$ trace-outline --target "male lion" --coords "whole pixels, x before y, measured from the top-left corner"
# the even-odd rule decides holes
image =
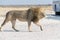
[[[17,29],[16,30],[14,26],[15,26],[16,19],[20,20],[21,21],[27,21],[28,25],[28,29],[30,33],[31,32],[30,28],[31,29],[30,27],[31,23],[32,22],[36,24],[40,27],[41,30],[43,30],[41,25],[38,24],[39,20],[43,18],[44,17],[46,16],[41,12],[40,8],[36,8],[38,7],[34,8],[30,8],[27,10],[22,11],[21,9],[21,11],[17,10],[8,11],[6,15],[6,17],[0,28],[1,31],[2,26],[5,24],[9,21],[11,21],[12,25],[12,27],[15,31],[19,31]]]

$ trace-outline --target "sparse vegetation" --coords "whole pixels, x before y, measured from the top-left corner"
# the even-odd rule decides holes
[[[31,7],[41,7],[41,10],[44,11],[48,10],[52,11],[53,10],[51,5],[35,5],[37,6],[33,5],[34,6],[0,6],[0,16],[3,16],[7,14],[5,13],[11,10],[26,10]]]

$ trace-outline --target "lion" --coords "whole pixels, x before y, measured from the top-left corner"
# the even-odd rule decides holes
[[[6,13],[6,17],[4,21],[1,25],[0,30],[2,29],[3,25],[4,25],[8,22],[11,21],[12,25],[12,28],[16,31],[20,31],[16,29],[15,26],[16,19],[18,19],[20,21],[25,22],[25,20],[28,24],[28,29],[30,33],[31,31],[31,22],[32,22],[36,24],[40,27],[41,31],[43,30],[41,25],[37,23],[39,22],[39,20],[45,17],[44,13],[42,12],[41,12],[40,8],[36,7],[36,8],[31,7],[33,8],[29,8],[28,10],[13,10],[9,11]]]

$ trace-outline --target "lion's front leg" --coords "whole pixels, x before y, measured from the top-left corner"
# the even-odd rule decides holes
[[[39,22],[34,22],[35,24],[39,26],[41,31],[43,31],[42,27]]]
[[[31,21],[28,21],[28,28],[29,32],[33,32],[31,30]]]

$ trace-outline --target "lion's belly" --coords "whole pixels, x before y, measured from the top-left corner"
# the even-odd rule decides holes
[[[16,20],[17,19],[21,21],[27,21],[27,14],[25,13],[19,13],[21,14],[16,14],[15,18],[16,16]]]
[[[27,19],[18,18],[19,21],[27,21]]]
[[[27,21],[27,17],[18,17],[15,19],[18,19],[20,21]]]

